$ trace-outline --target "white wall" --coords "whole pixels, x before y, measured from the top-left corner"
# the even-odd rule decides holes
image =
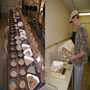
[[[47,47],[55,43],[67,38],[71,36],[72,30],[72,24],[69,24],[70,13],[69,12],[62,2],[61,0],[46,0],[45,9],[45,49],[46,47],[47,49],[45,51],[45,55],[46,65],[49,65],[46,63],[49,63],[50,59],[50,53],[51,51],[55,51],[57,49],[57,45],[54,46],[50,48],[48,48]]]

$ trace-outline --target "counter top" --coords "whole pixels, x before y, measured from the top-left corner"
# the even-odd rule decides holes
[[[45,76],[46,83],[48,83],[52,85],[57,87],[58,89],[59,90],[67,90],[68,88],[71,77],[73,69],[73,64],[67,64],[62,66],[65,67],[67,69],[65,79],[56,77],[55,76],[51,76],[51,72],[50,74],[51,70],[51,65],[46,68],[45,71],[46,73],[45,74],[46,78]]]

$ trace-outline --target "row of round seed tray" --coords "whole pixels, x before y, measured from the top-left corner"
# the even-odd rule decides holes
[[[22,44],[23,43],[25,42],[22,40],[21,41],[20,34],[21,33],[20,30],[21,30],[25,31],[22,29],[18,28],[18,26],[14,24],[16,24],[15,22],[11,24],[10,25],[10,37],[8,39],[8,90],[37,90],[37,89],[42,87],[42,84],[40,80],[40,76],[36,68],[33,59],[31,64],[26,63],[25,59],[28,59],[28,57],[30,58],[29,56],[24,54],[25,53],[22,47]],[[28,73],[29,71],[29,66],[34,66],[35,70],[35,72],[33,75],[32,73]],[[30,86],[29,83],[33,83],[29,81],[33,81],[32,80],[36,82],[34,83]],[[25,44],[23,44],[24,46],[26,43],[26,42],[29,44],[26,39],[27,38],[23,39],[26,40]],[[33,52],[31,57],[32,59],[33,57]],[[11,25],[13,28],[14,29],[11,29]],[[28,47],[30,49],[31,51],[30,47]]]

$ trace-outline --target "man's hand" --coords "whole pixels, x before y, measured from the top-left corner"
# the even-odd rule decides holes
[[[72,63],[76,58],[76,57],[73,53],[72,55],[69,59]]]

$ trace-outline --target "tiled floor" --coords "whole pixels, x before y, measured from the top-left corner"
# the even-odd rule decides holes
[[[4,46],[4,42],[6,38],[4,28],[5,30],[5,28],[8,24],[7,17],[8,19],[8,15],[7,14],[3,14],[1,15],[0,24],[0,90],[7,90],[7,56],[5,52]]]
[[[0,60],[0,90],[7,90],[7,60]]]
[[[81,90],[90,90],[90,63],[89,61],[87,65],[86,63],[84,70],[82,78],[82,86]]]

